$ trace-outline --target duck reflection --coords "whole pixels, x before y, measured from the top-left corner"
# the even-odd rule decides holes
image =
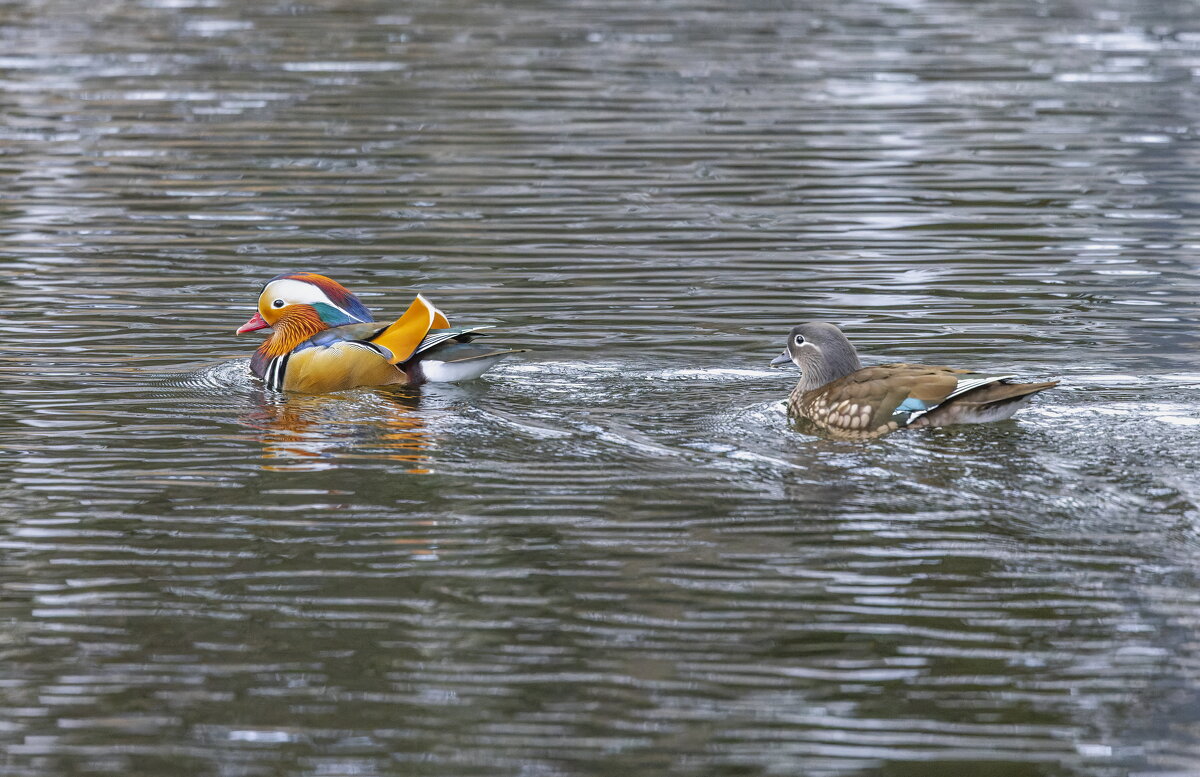
[[[257,407],[240,418],[242,424],[261,433],[264,469],[282,471],[333,469],[346,459],[400,462],[409,474],[426,474],[433,441],[425,422],[417,411],[420,399],[416,391],[379,389],[338,395],[282,395],[260,392],[256,398]]]

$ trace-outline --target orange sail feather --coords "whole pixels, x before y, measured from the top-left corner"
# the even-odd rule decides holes
[[[393,364],[398,364],[410,358],[431,328],[449,328],[449,323],[445,316],[419,293],[406,312],[393,323],[371,337],[368,341],[387,350],[389,354],[388,361]]]

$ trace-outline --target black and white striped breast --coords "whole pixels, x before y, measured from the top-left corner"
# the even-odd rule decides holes
[[[263,380],[268,388],[278,391],[283,391],[284,382],[286,373],[287,365],[291,355],[291,351],[280,356],[272,358],[268,363],[263,376]]]

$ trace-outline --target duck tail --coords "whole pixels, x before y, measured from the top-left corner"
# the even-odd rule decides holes
[[[385,356],[391,364],[398,364],[405,361],[411,357],[430,330],[434,328],[449,328],[449,323],[445,316],[431,303],[422,296],[418,294],[406,312],[391,324],[381,329],[366,340],[385,351]]]
[[[511,355],[525,352],[525,349],[494,349],[466,343],[457,342],[444,345],[423,354],[404,366],[414,384],[427,383],[441,383],[466,381],[475,379],[491,368],[502,359]]]
[[[1058,381],[1035,383],[1015,383],[1001,382],[990,384],[974,391],[963,395],[958,401],[963,401],[982,406],[1003,403],[1029,396],[1058,385]]]
[[[969,391],[943,404],[927,415],[920,418],[914,426],[941,426],[965,423],[983,423],[1008,419],[1018,410],[1025,406],[1033,395],[1058,385],[1058,381],[1033,383],[994,382]]]

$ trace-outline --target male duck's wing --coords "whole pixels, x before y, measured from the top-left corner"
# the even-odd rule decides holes
[[[441,329],[431,329],[422,340],[414,352],[414,356],[428,351],[448,341],[452,340],[464,343],[470,342],[476,336],[480,336],[481,330],[490,329],[492,325],[481,325],[468,327],[456,327]]]
[[[324,330],[314,335],[299,346],[297,350],[315,346],[330,346],[336,343],[347,341],[366,341],[387,326],[376,322],[368,322],[345,325]]]
[[[391,364],[400,364],[413,356],[431,329],[449,329],[449,322],[441,312],[419,293],[406,312],[394,322],[368,337],[365,341],[384,350],[384,355]]]
[[[296,349],[301,350],[317,346],[329,347],[341,342],[356,342],[374,349],[393,364],[401,363],[420,351],[432,347],[445,340],[470,332],[473,328],[450,328],[445,316],[421,295],[417,297],[402,316],[390,324],[368,323],[351,324],[328,329],[318,333]],[[426,345],[427,336],[435,326],[449,334]]]
[[[484,347],[476,344],[457,341],[444,342],[437,347],[422,353],[403,366],[413,382],[418,384],[428,382],[438,383],[467,381],[477,378],[507,356],[525,351],[518,349],[500,349]]]

